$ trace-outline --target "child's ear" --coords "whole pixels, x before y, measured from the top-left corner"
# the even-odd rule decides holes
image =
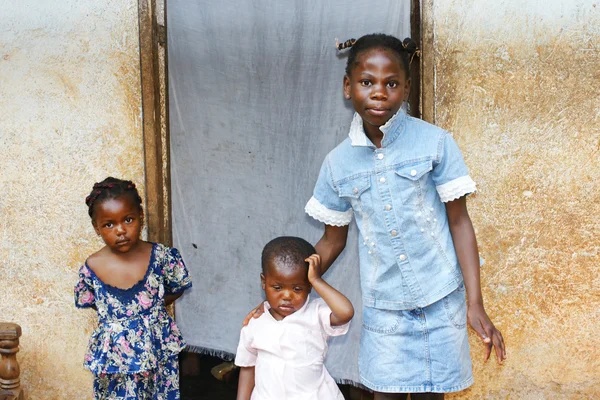
[[[343,86],[344,96],[346,99],[350,99],[351,98],[350,91],[350,80],[348,76],[346,74],[343,79]]]
[[[263,290],[265,290],[266,286],[266,279],[263,273],[260,274],[261,280],[262,291]]]
[[[405,83],[404,94],[405,98],[403,99],[407,102],[409,97],[411,85],[411,79],[407,79]]]
[[[100,236],[100,230],[95,220],[92,220],[92,224],[96,233]]]

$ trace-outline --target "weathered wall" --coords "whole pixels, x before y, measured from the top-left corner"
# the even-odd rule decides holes
[[[39,0],[0,0],[2,19],[0,26],[0,212],[0,320],[17,322],[24,328],[19,357],[22,368],[22,382],[30,399],[91,399],[91,375],[82,368],[82,360],[95,317],[91,310],[75,310],[72,292],[78,268],[87,256],[101,246],[91,227],[84,200],[93,183],[109,175],[128,177],[143,185],[143,157],[141,119],[137,0],[65,0],[58,2]]]
[[[437,124],[453,132],[479,185],[479,193],[470,200],[469,205],[485,264],[482,275],[487,310],[503,333],[507,343],[508,359],[503,368],[491,363],[483,365],[483,349],[472,334],[472,351],[476,377],[475,386],[454,398],[575,399],[600,397],[600,277],[600,2],[579,0],[518,1],[433,0],[433,18],[423,23],[434,23],[435,89],[435,112]]]

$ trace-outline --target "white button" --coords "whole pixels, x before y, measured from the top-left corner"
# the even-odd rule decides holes
[[[386,178],[385,177],[381,177],[380,180],[381,183],[385,183],[386,182]]]
[[[434,232],[431,232],[431,236],[434,237],[435,236]]]
[[[399,256],[399,259],[402,261],[406,260],[406,256],[403,254]]]
[[[430,220],[430,218],[427,218],[426,221],[429,222]]]
[[[397,236],[397,231],[396,230],[392,230],[391,233],[392,236]]]
[[[434,209],[435,208],[430,208],[430,212],[431,210],[433,213]]]
[[[371,246],[374,246],[375,244],[375,242],[371,242]]]
[[[424,229],[422,228],[419,230],[422,232],[424,232]]]
[[[437,222],[437,218],[436,220],[434,217],[433,222]]]
[[[384,158],[384,154],[380,153],[377,155],[378,160],[379,159],[380,160]]]
[[[417,172],[417,171],[413,169],[413,170],[410,171],[410,175],[412,176],[416,176]]]
[[[391,205],[387,204],[386,206],[385,204],[385,210],[387,211],[391,210]]]
[[[365,237],[364,240],[367,241],[370,239],[367,237]]]
[[[418,217],[422,216],[421,215],[421,212],[417,212],[416,215]]]
[[[354,194],[357,194],[359,192],[358,188],[354,188],[353,191]]]
[[[371,249],[370,251],[369,249],[368,254],[372,254]]]

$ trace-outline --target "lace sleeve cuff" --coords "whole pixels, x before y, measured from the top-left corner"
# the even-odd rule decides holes
[[[476,185],[470,176],[466,175],[455,179],[444,184],[437,186],[436,188],[439,194],[441,201],[445,203],[459,198],[467,194],[472,193],[476,191]]]
[[[353,213],[352,209],[342,212],[328,209],[323,205],[313,196],[308,202],[305,207],[305,211],[308,215],[325,224],[335,226],[346,226],[351,222]]]

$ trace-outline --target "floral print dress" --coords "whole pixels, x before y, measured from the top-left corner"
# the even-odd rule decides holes
[[[96,399],[144,399],[168,400],[179,399],[178,354],[186,345],[177,326],[166,310],[164,303],[164,296],[179,293],[193,285],[179,251],[160,244],[153,244],[150,262],[144,278],[130,288],[125,290],[103,283],[85,263],[79,270],[79,280],[75,287],[75,303],[78,308],[95,307],[99,318],[98,327],[92,334],[84,360],[84,366],[94,374],[94,395]]]

